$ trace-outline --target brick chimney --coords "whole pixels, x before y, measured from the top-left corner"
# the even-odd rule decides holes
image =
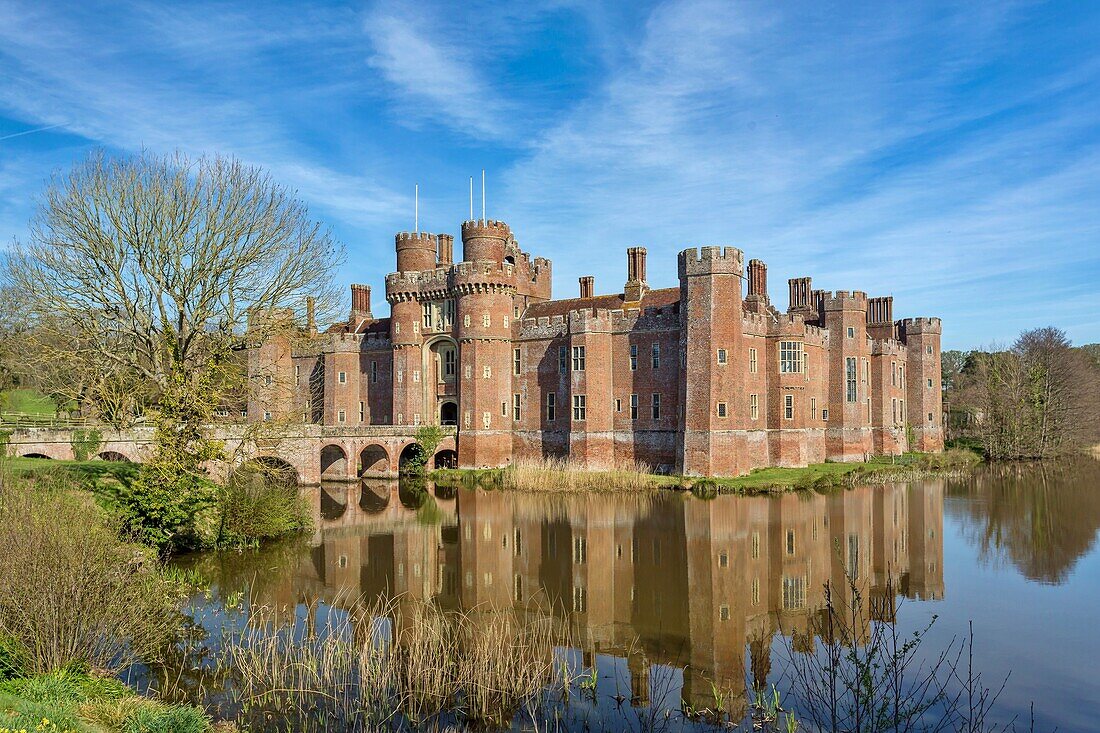
[[[585,299],[594,297],[594,276],[583,276],[579,278],[580,292],[580,298]]]
[[[768,311],[770,304],[767,288],[767,265],[759,259],[751,259],[748,264],[748,293],[744,302],[747,311],[763,314]]]
[[[352,304],[350,318],[351,321],[356,322],[363,320],[372,320],[371,305],[370,301],[371,289],[369,285],[355,284],[351,284],[351,300]]]
[[[628,270],[628,278],[624,290],[624,300],[628,302],[639,302],[649,290],[646,280],[646,249],[642,247],[632,247],[627,250]]]
[[[438,234],[438,257],[437,264],[440,266],[448,266],[453,264],[453,236],[446,234]]]

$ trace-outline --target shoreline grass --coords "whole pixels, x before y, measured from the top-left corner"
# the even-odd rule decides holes
[[[562,459],[526,459],[500,469],[439,469],[430,475],[437,483],[474,488],[550,493],[655,491],[662,489],[690,490],[703,495],[732,494],[754,495],[799,490],[824,490],[858,485],[913,480],[933,476],[956,474],[968,471],[981,461],[981,457],[969,450],[950,449],[942,453],[907,453],[900,456],[882,456],[859,462],[830,462],[813,464],[803,467],[766,467],[735,477],[692,477],[652,474],[641,463],[608,471],[592,471],[572,466]]]

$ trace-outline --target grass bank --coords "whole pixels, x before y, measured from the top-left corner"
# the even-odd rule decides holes
[[[177,542],[178,549],[199,549],[253,546],[263,541],[305,530],[309,525],[309,514],[298,493],[297,486],[281,481],[277,477],[258,474],[256,470],[236,471],[224,487],[202,477],[196,483],[196,495],[190,503],[187,522],[182,529],[187,534]],[[12,478],[59,490],[79,489],[91,493],[98,505],[119,518],[125,529],[140,537],[145,526],[160,521],[136,484],[142,467],[135,463],[99,460],[57,460],[21,457],[5,459],[5,470]]]
[[[923,477],[968,471],[981,460],[979,454],[963,449],[950,449],[942,453],[908,453],[901,456],[877,457],[865,462],[826,462],[795,468],[770,467],[758,469],[744,476],[730,477],[684,477],[652,474],[641,464],[621,467],[611,471],[590,471],[572,466],[560,459],[524,460],[501,469],[440,469],[431,476],[438,483],[474,488],[560,493],[589,492],[621,492],[669,489],[691,490],[704,495],[724,493],[749,495],[799,490],[821,490],[892,481],[916,480]]]

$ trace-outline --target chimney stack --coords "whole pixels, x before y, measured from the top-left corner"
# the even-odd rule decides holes
[[[448,234],[438,234],[438,265],[443,266],[448,266],[453,264],[453,236]]]
[[[594,276],[583,276],[579,278],[580,292],[580,298],[585,299],[594,297]]]
[[[355,284],[351,284],[351,296],[352,304],[350,320],[356,322],[363,320],[373,320],[370,301],[371,289],[369,285]]]
[[[317,331],[316,322],[316,308],[315,297],[309,296],[306,300],[306,312],[307,330],[310,335],[316,335]]]
[[[624,300],[628,302],[639,302],[648,290],[648,285],[646,281],[646,249],[642,247],[632,247],[627,250],[628,266],[628,277],[624,292]]]
[[[760,259],[751,259],[748,264],[748,293],[745,299],[745,306],[747,311],[761,314],[768,313],[770,302],[767,292],[767,265]]]

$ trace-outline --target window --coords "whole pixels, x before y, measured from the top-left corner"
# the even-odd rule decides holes
[[[572,349],[572,367],[573,371],[585,371],[585,346],[574,346]]]
[[[783,341],[779,343],[780,351],[780,362],[779,360],[780,373],[803,373],[803,342],[793,341]]]
[[[758,372],[758,363],[757,348],[749,348],[749,372],[754,374]]]
[[[727,568],[729,564],[729,556],[727,551],[723,551],[719,553],[718,559],[718,563],[719,567],[723,568]]]
[[[296,385],[300,383],[300,366],[295,364],[294,369],[294,380]]]
[[[815,419],[817,415],[816,398],[811,397],[810,414],[810,420]]]
[[[546,395],[546,417],[547,421],[554,421],[556,418],[556,394],[551,392]]]
[[[358,416],[358,420],[361,424],[365,419],[365,405],[363,401],[360,401],[359,404]]]
[[[456,374],[456,351],[453,349],[448,349],[443,352],[443,374],[444,378],[453,378]]]
[[[518,305],[514,305],[513,310],[513,318],[515,319],[519,319],[520,315],[520,308]]]
[[[933,381],[932,379],[928,379],[927,381],[927,385],[928,389],[932,389],[933,387]]]
[[[724,622],[730,620],[730,609],[728,605],[721,605],[719,609],[719,617],[720,621]]]
[[[513,375],[521,375],[521,348],[515,348],[513,352]]]
[[[933,354],[933,346],[929,344],[926,348],[926,353],[930,355]]]
[[[726,349],[717,349],[717,363],[724,366],[727,362],[727,353]]]
[[[757,420],[759,416],[758,394],[749,394],[750,420]]]
[[[520,411],[521,395],[517,393],[513,395],[512,405],[513,419],[515,421],[520,421]]]
[[[501,401],[501,413],[502,417],[507,417],[508,413],[508,403],[505,401]]]
[[[791,393],[784,395],[784,419],[792,420],[794,416],[794,397]]]
[[[340,371],[338,374],[338,380],[340,384],[346,384],[347,378],[346,372]]]
[[[263,420],[266,421],[270,421],[272,418],[272,413],[269,411],[265,411],[263,414]]]
[[[846,402],[853,403],[857,401],[857,373],[856,358],[852,357],[846,357]]]
[[[630,368],[632,371],[637,370],[638,358],[638,346],[635,344],[631,344],[629,353],[630,355]]]
[[[339,410],[338,413],[338,422],[341,423],[345,423],[346,421],[346,414],[344,410]]]
[[[891,382],[892,386],[897,386],[897,363],[893,361],[891,363]]]
[[[794,555],[796,551],[795,532],[793,529],[788,529],[786,533],[786,555]]]
[[[893,398],[891,401],[892,413],[892,421],[895,426],[898,422],[898,408],[897,399]]]
[[[566,346],[558,346],[558,370],[563,373],[567,371],[568,367],[568,350]]]
[[[376,361],[370,361],[370,378],[372,383],[376,383],[378,379],[378,370]]]
[[[661,416],[661,393],[652,393],[651,414],[653,420],[659,420]]]
[[[444,302],[443,320],[442,329],[452,329],[454,323],[456,311],[455,300],[448,300]]]
[[[621,411],[621,399],[616,398],[614,402],[615,410],[615,412],[620,413]]]
[[[577,613],[586,613],[586,588],[577,585],[573,590],[573,611]]]
[[[573,538],[573,564],[586,564],[587,560],[587,542],[586,538],[582,536],[578,536]]]
[[[658,343],[653,343],[651,350],[651,365],[653,369],[658,369],[660,365],[660,347]]]
[[[783,577],[783,610],[798,610],[806,607],[806,592],[807,582],[805,577]]]
[[[573,419],[576,421],[584,421],[586,418],[586,395],[574,395],[572,400],[573,406]]]
[[[928,421],[931,425],[934,421],[933,412],[929,412],[927,416],[928,417]]]
[[[828,421],[829,417],[829,410],[825,407],[822,411],[822,420],[824,421]]]
[[[717,417],[722,418],[727,417],[727,403],[723,402],[718,402],[716,406],[717,413]]]
[[[638,394],[631,394],[629,397],[630,419],[635,421],[638,417]]]
[[[850,338],[854,338],[855,336],[855,331],[854,327],[848,327],[847,330],[847,337]]]
[[[432,303],[423,303],[423,326],[425,330],[430,330],[432,327]]]

